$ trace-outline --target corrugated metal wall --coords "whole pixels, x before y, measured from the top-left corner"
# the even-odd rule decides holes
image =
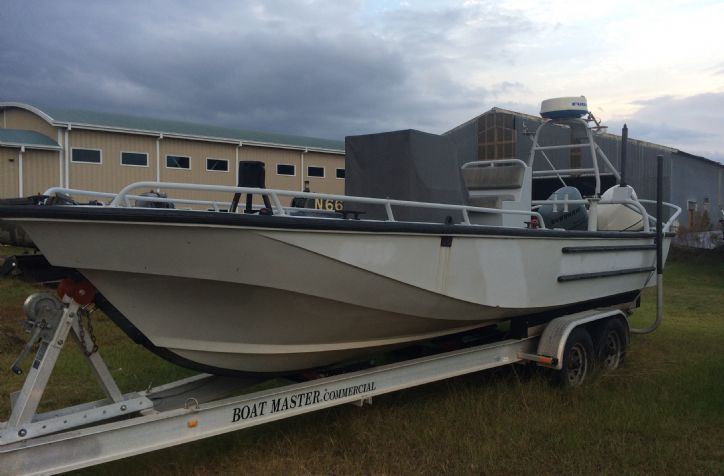
[[[671,165],[675,150],[670,148],[632,139],[629,139],[627,149],[627,161],[625,175],[627,183],[635,189],[639,197],[652,200],[656,198],[656,186],[657,156],[662,155],[664,159],[664,173],[663,182],[664,186],[663,197],[664,201],[672,200],[671,189]],[[613,134],[604,134],[595,139],[609,159],[617,169],[621,170],[621,137]],[[630,131],[629,134],[635,134],[635,131]],[[653,212],[653,207],[648,207]]]
[[[160,167],[161,181],[166,182],[198,183],[233,186],[237,183],[234,177],[235,169],[236,145],[176,139],[164,139],[160,143]],[[172,193],[173,196],[201,200],[208,200],[231,201],[229,193],[198,192],[190,191],[178,191]],[[224,159],[229,161],[229,171],[223,172],[206,170],[206,158]],[[190,157],[190,169],[171,168],[167,166],[167,155]]]
[[[465,163],[478,160],[478,137],[477,135],[478,125],[477,119],[468,122],[454,129],[443,134],[450,139],[456,152],[458,165],[460,167]]]
[[[34,130],[43,134],[55,140],[56,136],[56,128],[52,126],[42,118],[31,112],[22,109],[14,108],[4,109],[4,128],[13,129],[17,129]]]
[[[522,116],[514,116],[514,123],[516,134],[515,158],[522,160],[528,163],[535,133],[542,121]],[[547,163],[546,156],[557,170],[571,168],[570,150],[550,150],[545,152],[545,157],[539,152],[536,156],[534,162],[534,170],[550,170],[551,166]],[[539,145],[544,146],[567,144],[571,142],[571,131],[567,128],[555,125],[547,125],[539,137]],[[590,154],[586,151],[582,151],[582,166],[587,167],[590,162]]]
[[[49,187],[59,186],[59,153],[55,151],[37,150],[31,150],[27,149],[23,155],[23,195],[43,194]]]
[[[261,147],[243,146],[239,152],[239,161],[262,161],[265,165],[266,188],[292,190],[301,190],[302,184],[300,176],[301,160],[301,150],[270,149]],[[294,175],[277,175],[277,167],[279,165],[294,165]],[[281,199],[283,205],[287,205],[291,202],[291,198],[286,199]],[[261,204],[262,200],[259,197],[255,197],[254,204]]]
[[[310,190],[314,192],[344,195],[344,180],[336,178],[336,168],[344,169],[345,166],[344,161],[340,161],[338,157],[331,156],[328,154],[309,152],[304,155],[304,168],[305,180],[310,181]],[[308,171],[311,166],[323,168],[324,174],[324,178],[316,177],[308,177]]]
[[[311,191],[344,194],[344,180],[336,178],[336,170],[344,167],[344,156],[294,150],[268,148],[201,141],[163,138],[160,142],[160,172],[162,181],[235,185],[237,148],[239,160],[259,160],[265,163],[268,188],[301,190],[304,181],[309,179]],[[653,199],[655,195],[656,154],[665,156],[664,197],[685,209],[687,200],[696,200],[700,208],[708,197],[710,216],[715,217],[722,204],[723,168],[664,147],[630,139],[628,148],[627,179],[641,197]],[[135,181],[156,181],[156,138],[152,136],[74,129],[69,132],[69,147],[102,149],[102,164],[69,163],[70,187],[114,192]],[[532,136],[541,121],[532,117],[494,110],[446,133],[455,145],[459,164],[471,161],[489,157],[502,158],[513,157],[528,161]],[[59,183],[58,152],[28,150],[24,157],[24,194],[33,194]],[[13,197],[19,194],[17,148],[0,148],[0,197]],[[57,140],[57,130],[35,114],[21,109],[8,109],[3,112],[3,124],[8,128],[35,130]],[[548,151],[547,155],[556,168],[570,168],[572,162],[580,161],[582,167],[591,167],[590,153],[585,148],[578,159],[567,150]],[[615,167],[620,168],[620,136],[604,134],[597,137],[597,141]],[[561,127],[550,127],[541,141],[542,145],[570,143],[571,130]],[[121,151],[148,153],[148,166],[121,166]],[[197,199],[230,200],[229,194],[189,192],[177,192],[177,196]],[[166,167],[166,155],[190,156],[190,170]],[[224,172],[206,170],[206,158],[229,160],[229,170]],[[278,164],[294,165],[295,174],[291,176],[277,174]],[[308,177],[309,166],[323,167],[325,177]],[[542,157],[536,157],[535,170],[550,168]],[[507,130],[514,131],[515,143],[509,144]]]
[[[68,142],[71,160],[69,167],[69,187],[97,191],[116,192],[126,185],[132,182],[146,180],[155,180],[155,139],[151,137],[126,134],[90,131],[74,129],[68,132]],[[72,152],[74,148],[100,149],[102,164],[76,162],[72,162]],[[120,160],[121,151],[149,153],[149,163],[148,167],[126,166],[121,165]]]
[[[19,166],[18,155],[19,149],[15,148],[6,148],[0,147],[0,198],[14,198],[18,197],[19,191]]]
[[[681,154],[675,154],[672,161],[672,184],[671,191],[673,201],[683,208],[679,222],[687,226],[691,225],[689,215],[688,202],[694,202],[697,213],[707,211],[711,223],[715,225],[721,217],[719,211],[724,205],[721,201],[722,193],[721,175],[724,174],[724,168],[699,159]]]
[[[26,149],[22,156],[23,178],[22,196],[27,196],[42,193],[49,188],[59,185],[59,165],[58,152],[53,151]],[[20,185],[20,169],[19,148],[0,147],[0,198],[16,198],[21,194]]]
[[[155,181],[157,177],[157,160],[159,161],[160,179],[166,182],[199,183],[236,186],[237,156],[241,160],[257,160],[266,163],[266,188],[301,190],[305,180],[310,180],[311,191],[344,194],[344,180],[336,178],[336,170],[344,167],[344,156],[340,154],[329,154],[310,152],[304,154],[304,170],[302,170],[302,151],[282,148],[260,147],[208,141],[167,138],[160,139],[158,160],[156,150],[157,138],[149,135],[88,130],[75,128],[68,131],[69,165],[69,187],[114,193],[130,183],[140,181]],[[38,193],[59,184],[60,169],[58,152],[34,150],[27,148],[24,158],[24,194]],[[58,130],[33,113],[21,109],[10,108],[3,110],[2,125],[8,128],[34,130],[58,141]],[[17,160],[18,150],[14,148],[0,148],[0,197],[16,197],[19,192],[19,165]],[[230,201],[231,195],[224,193],[178,191],[172,195],[184,198],[209,200]],[[101,150],[101,163],[72,162],[72,148]],[[121,152],[145,153],[148,157],[147,166],[122,165]],[[188,156],[190,160],[190,169],[168,168],[166,161],[166,155]],[[207,159],[228,160],[228,171],[207,170]],[[291,176],[277,174],[277,164],[293,165],[295,174]],[[324,168],[324,177],[307,177],[307,170],[310,165]],[[61,145],[66,131],[62,130]]]

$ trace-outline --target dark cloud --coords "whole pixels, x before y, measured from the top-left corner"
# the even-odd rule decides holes
[[[400,8],[367,19],[362,3],[301,1],[233,2],[150,1],[144,2],[65,2],[43,1],[6,3],[0,13],[0,99],[25,101],[39,104],[164,117],[244,128],[336,138],[349,134],[412,127],[439,133],[482,112],[484,103],[521,84],[510,82],[487,88],[464,85],[458,78],[467,78],[470,72],[460,71],[460,57],[470,57],[469,68],[505,60],[506,47],[520,33],[533,27],[522,18],[501,13],[492,3],[423,10]]]
[[[673,147],[691,153],[724,162],[724,150],[722,150],[721,137],[724,124],[724,93],[707,93],[684,97],[663,96],[634,103],[641,108],[627,120],[631,137]],[[608,123],[611,132],[619,134],[623,123],[618,121]]]

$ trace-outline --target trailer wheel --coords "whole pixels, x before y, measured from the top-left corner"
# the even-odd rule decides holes
[[[602,369],[613,370],[621,366],[625,357],[626,343],[626,328],[619,319],[613,318],[607,321],[601,333],[597,348],[598,354],[598,362]]]
[[[591,373],[595,360],[594,347],[592,339],[588,331],[585,328],[579,327],[572,331],[567,340],[564,349],[562,360],[562,369],[558,371],[559,382],[565,387],[576,387],[582,385],[586,378]]]

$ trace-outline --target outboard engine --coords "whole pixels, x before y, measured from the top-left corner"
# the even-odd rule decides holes
[[[601,203],[598,207],[598,229],[610,231],[643,231],[644,223],[642,214],[634,206],[627,204],[609,204]],[[602,202],[610,201],[629,200],[637,201],[637,196],[632,187],[616,185],[605,191],[601,196]]]
[[[568,230],[586,230],[588,226],[588,214],[584,204],[547,204],[540,207],[539,211],[547,228],[556,228]],[[576,187],[567,186],[557,189],[547,200],[583,200],[580,192]]]

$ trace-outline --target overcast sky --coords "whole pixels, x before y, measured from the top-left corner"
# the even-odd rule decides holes
[[[524,1],[295,1],[189,1],[147,0],[139,2],[3,0],[0,10],[0,100],[17,100],[35,104],[153,116],[257,130],[342,139],[345,135],[408,128],[441,133],[495,106],[536,114],[542,98],[586,94],[593,112],[617,133],[627,121],[632,136],[724,161],[724,3],[720,1],[681,2],[608,0],[604,2]]]

